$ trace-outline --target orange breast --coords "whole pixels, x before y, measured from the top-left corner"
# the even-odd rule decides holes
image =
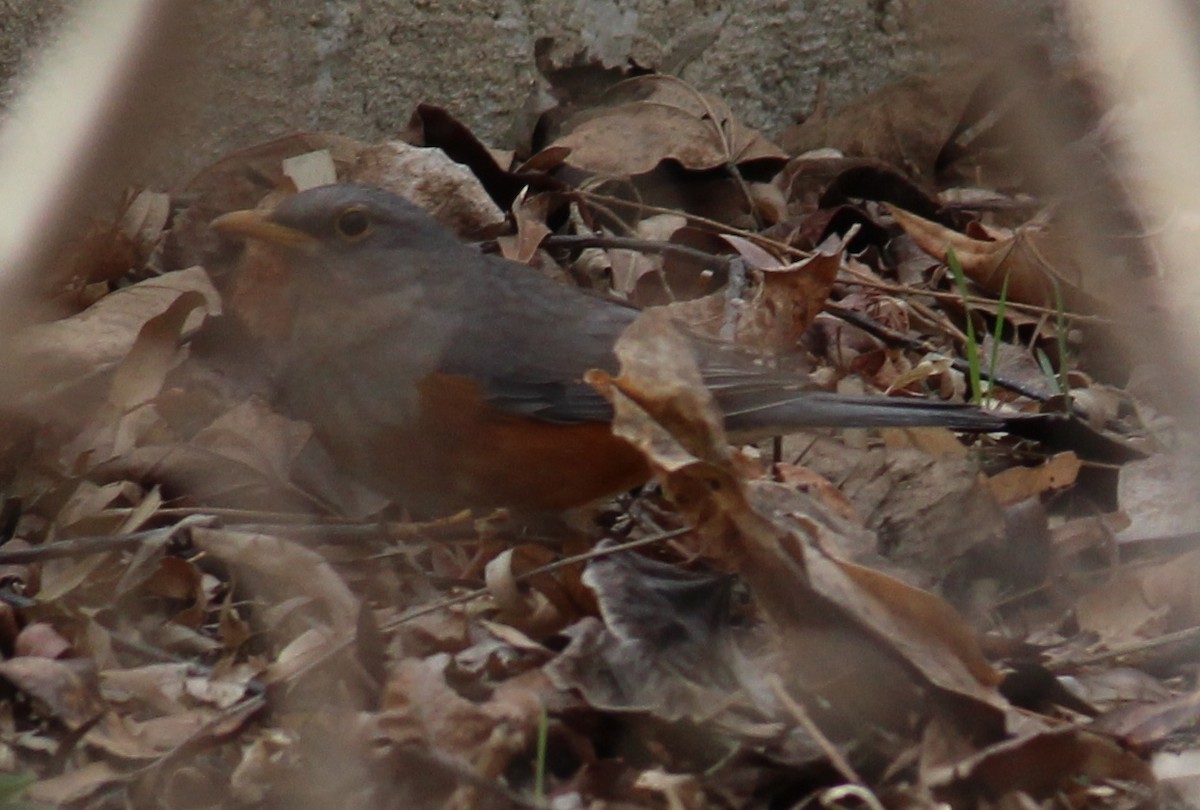
[[[485,508],[503,506],[532,511],[557,511],[580,506],[646,482],[650,470],[641,455],[631,444],[612,435],[608,422],[558,424],[495,412],[486,406],[477,383],[461,376],[433,375],[420,384],[420,417],[415,425],[391,429],[380,437],[323,436],[334,452],[350,438],[356,452],[344,454],[357,458],[358,474],[382,492],[419,513],[438,513],[466,507]]]

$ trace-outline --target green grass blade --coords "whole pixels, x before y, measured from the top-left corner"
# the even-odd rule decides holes
[[[947,246],[946,261],[950,269],[961,297],[965,313],[967,342],[966,347],[972,402],[976,404],[981,404],[983,399],[982,390],[982,377],[978,343],[976,339],[971,309],[969,305],[965,274],[952,246]]]
[[[543,804],[545,799],[545,781],[549,723],[547,711],[543,705],[540,710],[538,725],[538,732],[536,750],[534,793],[537,804]]]

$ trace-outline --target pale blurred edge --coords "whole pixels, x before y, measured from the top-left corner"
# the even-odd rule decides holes
[[[1162,400],[1177,403],[1176,415],[1195,426],[1200,412],[1196,349],[1200,342],[1200,184],[1200,14],[1190,0],[1154,0],[1132,3],[1125,0],[1066,0],[1074,36],[1091,68],[1103,76],[1112,108],[1111,120],[1121,135],[1125,151],[1127,181],[1160,262],[1161,278],[1145,285],[1142,313],[1129,337],[1147,360],[1163,365],[1156,379],[1173,389]]]
[[[186,49],[183,19],[188,0],[91,0],[81,3],[52,42],[0,131],[0,341],[36,315],[27,284],[47,270],[62,242],[99,197],[113,198],[153,137],[163,135],[155,114],[171,92],[184,85],[179,74]]]

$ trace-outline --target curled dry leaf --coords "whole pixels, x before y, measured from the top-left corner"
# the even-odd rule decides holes
[[[1000,734],[1008,704],[993,690],[999,678],[983,658],[971,632],[953,609],[937,598],[884,575],[834,558],[819,539],[823,527],[798,515],[785,526],[755,509],[750,492],[729,465],[719,418],[684,342],[663,314],[651,310],[631,326],[617,343],[622,376],[599,387],[613,399],[616,415],[614,431],[643,449],[670,497],[695,525],[706,555],[721,567],[739,573],[777,634],[779,650],[804,650],[802,655],[784,655],[781,665],[803,695],[820,695],[833,712],[821,717],[845,733],[852,717],[899,731],[907,727],[911,710],[956,711],[938,702],[926,703],[920,695],[930,685],[968,699],[976,723],[985,715],[992,734]]]
[[[530,263],[545,238],[552,231],[546,223],[553,197],[548,194],[529,196],[527,190],[523,190],[514,203],[512,211],[516,222],[517,232],[516,236],[501,236],[497,241],[505,258],[523,263]]]
[[[196,290],[183,293],[163,312],[143,324],[129,353],[115,369],[109,389],[108,402],[118,413],[126,413],[156,397],[161,390],[168,373],[182,359],[178,349],[181,338],[194,310],[207,308],[207,300]]]
[[[553,558],[548,549],[538,546],[522,546],[506,550],[490,561],[485,568],[485,580],[489,592],[499,609],[497,620],[508,624],[536,637],[542,637],[560,629],[564,623],[562,593],[557,600],[547,593],[560,590],[551,576],[540,577],[539,587],[527,587],[516,582],[520,572],[551,562]]]
[[[71,536],[116,529],[116,515],[102,515],[111,508],[122,508],[140,500],[140,489],[130,481],[116,481],[108,484],[100,485],[85,480],[78,483],[55,515],[54,521],[60,535]]]
[[[197,630],[207,618],[207,599],[202,587],[202,575],[199,569],[189,561],[174,557],[167,556],[160,559],[157,570],[143,582],[142,587],[145,594],[159,597],[173,602],[182,603],[183,607],[170,620]]]
[[[1010,234],[995,235],[978,230],[975,236],[962,233],[889,205],[887,209],[910,237],[931,256],[944,261],[949,247],[953,249],[965,275],[989,293],[997,297],[1004,293],[1009,301],[1055,309],[1060,301],[1066,309],[1095,312],[1104,306],[1082,287],[1085,280],[1049,226],[1028,223]]]
[[[492,701],[478,704],[461,696],[446,682],[447,655],[439,654],[423,659],[404,659],[392,672],[381,699],[380,734],[398,744],[422,743],[436,751],[467,761],[478,761],[483,754],[489,762],[485,776],[498,777],[512,757],[522,751],[536,729],[540,707],[537,701],[512,701],[509,693],[496,692]]]
[[[741,686],[739,673],[751,673],[765,665],[763,650],[747,654],[752,633],[733,630],[729,612],[732,589],[731,578],[706,572],[690,572],[631,553],[621,553],[592,560],[583,579],[595,592],[603,621],[586,618],[565,631],[572,643],[543,669],[560,689],[578,692],[592,708],[622,712],[644,712],[666,721],[689,720],[698,725],[697,733],[719,737],[726,746],[739,721],[747,723],[744,704],[727,698]],[[770,718],[759,711],[756,721],[766,723]]]
[[[204,317],[221,313],[220,298],[203,269],[195,267],[149,279],[104,297],[83,312],[62,320],[30,327],[18,334],[7,348],[0,370],[7,392],[21,391],[24,405],[41,409],[72,397],[74,393],[104,378],[133,351],[144,328],[149,328],[145,342],[161,346],[167,332],[176,329],[173,339],[182,331],[194,329]],[[69,412],[79,415],[79,402],[71,399]],[[165,317],[153,326],[147,326],[160,315]],[[143,376],[131,370],[128,374],[136,378]]]
[[[728,273],[714,268],[712,261],[705,261],[694,255],[669,252],[660,255],[613,250],[613,285],[617,292],[628,297],[630,301],[643,308],[649,306],[694,299],[717,291],[728,279]],[[638,238],[667,242],[698,250],[707,255],[728,251],[731,245],[713,231],[687,226],[686,218],[671,214],[659,214],[639,221],[636,230]],[[618,253],[626,253],[625,261],[618,265]],[[779,264],[772,259],[766,266]]]
[[[104,761],[93,761],[56,776],[38,781],[31,786],[27,796],[31,801],[57,807],[66,806],[86,799],[101,790],[115,784],[127,781],[128,775],[119,771]]]
[[[1082,467],[1080,460],[1073,452],[1063,452],[1055,455],[1042,464],[1035,467],[1013,467],[995,475],[988,479],[988,486],[995,495],[999,505],[1007,506],[1029,498],[1038,496],[1049,491],[1065,489],[1073,485]]]
[[[712,395],[705,386],[685,340],[675,325],[675,317],[666,307],[645,311],[618,339],[616,350],[622,364],[622,375],[615,379],[602,372],[590,372],[587,379],[606,395],[618,391],[636,401],[640,407],[667,435],[630,431],[626,438],[642,447],[648,456],[670,471],[676,463],[683,467],[700,457],[721,465],[730,459],[721,418]],[[658,375],[657,369],[671,369],[674,373]],[[682,444],[682,453],[672,450]],[[632,379],[635,387],[627,387]]]
[[[728,289],[694,300],[670,304],[666,308],[674,317],[698,333],[718,339],[729,340],[758,353],[770,355],[790,351],[824,306],[840,268],[845,245],[839,243],[799,262],[782,266],[772,256],[738,238],[733,244],[743,256],[755,262],[771,262],[765,266],[754,267],[750,277],[756,286],[746,299]]]
[[[1109,647],[1134,640],[1151,638],[1163,633],[1200,624],[1200,597],[1194,584],[1200,579],[1200,551],[1190,551],[1158,564],[1121,570],[1112,579],[1079,598],[1076,613],[1081,630],[1094,633]]]
[[[937,159],[960,123],[969,98],[978,83],[980,75],[978,69],[961,67],[933,73],[912,75],[860,98],[832,114],[821,108],[801,124],[785,129],[780,135],[780,144],[793,155],[828,147],[852,157],[873,158],[900,168],[915,177],[933,177]]]
[[[72,730],[79,730],[105,712],[105,702],[100,693],[97,675],[93,662],[86,659],[53,660],[40,657],[19,657],[0,662],[0,676],[10,682],[16,689],[38,702],[41,716],[60,721]]]
[[[980,796],[1011,797],[1014,803],[1062,801],[1069,807],[1103,806],[1106,786],[1115,782],[1128,782],[1138,786],[1145,800],[1149,801],[1155,789],[1155,780],[1147,764],[1109,738],[1084,730],[1067,726],[1033,733],[993,745],[964,761],[947,766],[925,769],[924,780],[933,790],[935,796],[955,807],[976,805]]]
[[[455,162],[467,168],[470,174],[477,178],[500,209],[508,209],[521,191],[527,187],[539,190],[564,190],[567,186],[560,180],[550,177],[547,173],[561,162],[566,150],[558,150],[533,156],[526,166],[514,171],[509,171],[497,161],[497,153],[486,146],[460,121],[454,118],[447,110],[430,104],[422,103],[417,106],[402,137],[408,143],[442,151]]]
[[[585,111],[566,124],[566,133],[548,148],[570,148],[566,163],[574,168],[604,176],[629,176],[649,172],[666,160],[674,160],[687,169],[700,171],[756,161],[784,162],[786,155],[757,132],[742,125],[723,101],[701,93],[681,80],[669,76],[651,75],[625,80],[613,86],[601,98],[602,107]]]
[[[354,633],[357,626],[360,604],[333,567],[320,555],[295,543],[274,536],[201,528],[195,528],[191,535],[196,547],[240,570],[246,582],[259,594],[275,603],[281,603],[291,596],[302,594],[310,598],[319,618],[337,634],[347,638]]]
[[[919,450],[888,447],[854,448],[826,437],[785,437],[785,452],[802,455],[805,466],[831,480],[839,482],[841,490],[877,537],[877,549],[914,584],[928,586],[944,578],[950,566],[974,549],[998,542],[1003,538],[1003,514],[980,471],[977,462],[968,458],[936,457]]]
[[[674,810],[702,810],[710,805],[701,782],[695,775],[671,774],[659,768],[641,772],[634,784],[635,789],[654,795],[661,795],[665,800],[666,805]]]
[[[665,261],[664,257],[633,250],[611,249],[605,252],[613,291],[640,307],[662,304],[677,299],[676,291],[664,272]]]

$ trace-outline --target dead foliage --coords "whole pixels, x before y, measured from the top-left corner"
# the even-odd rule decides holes
[[[534,807],[1148,807],[1197,796],[1195,643],[1199,621],[1190,440],[1173,436],[1156,403],[1122,393],[1131,371],[1121,355],[1088,365],[1080,349],[1098,329],[1114,330],[1127,303],[1075,253],[1071,200],[1013,178],[1027,144],[1003,138],[1014,88],[997,100],[977,70],[908,79],[769,139],[745,126],[717,96],[672,77],[596,69],[607,90],[547,111],[535,139],[508,156],[489,150],[443,109],[421,104],[403,141],[367,145],[329,133],[297,134],[226,156],[171,195],[141,190],[78,240],[51,298],[66,305],[63,317],[27,328],[5,346],[0,546],[0,747],[13,795],[61,806]],[[283,328],[271,262],[238,255],[206,229],[214,216],[333,181],[375,184],[408,196],[463,237],[567,283],[647,308],[618,344],[621,373],[588,375],[616,408],[614,430],[643,453],[656,483],[564,522],[495,513],[409,520],[399,493],[370,491],[272,401],[270,352],[257,341]],[[732,341],[831,390],[966,401],[978,376],[983,405],[1015,413],[1075,409],[1077,431],[1060,447],[992,436],[965,441],[944,429],[826,432],[733,449],[678,329]],[[952,248],[966,276],[956,283],[945,262]]]

